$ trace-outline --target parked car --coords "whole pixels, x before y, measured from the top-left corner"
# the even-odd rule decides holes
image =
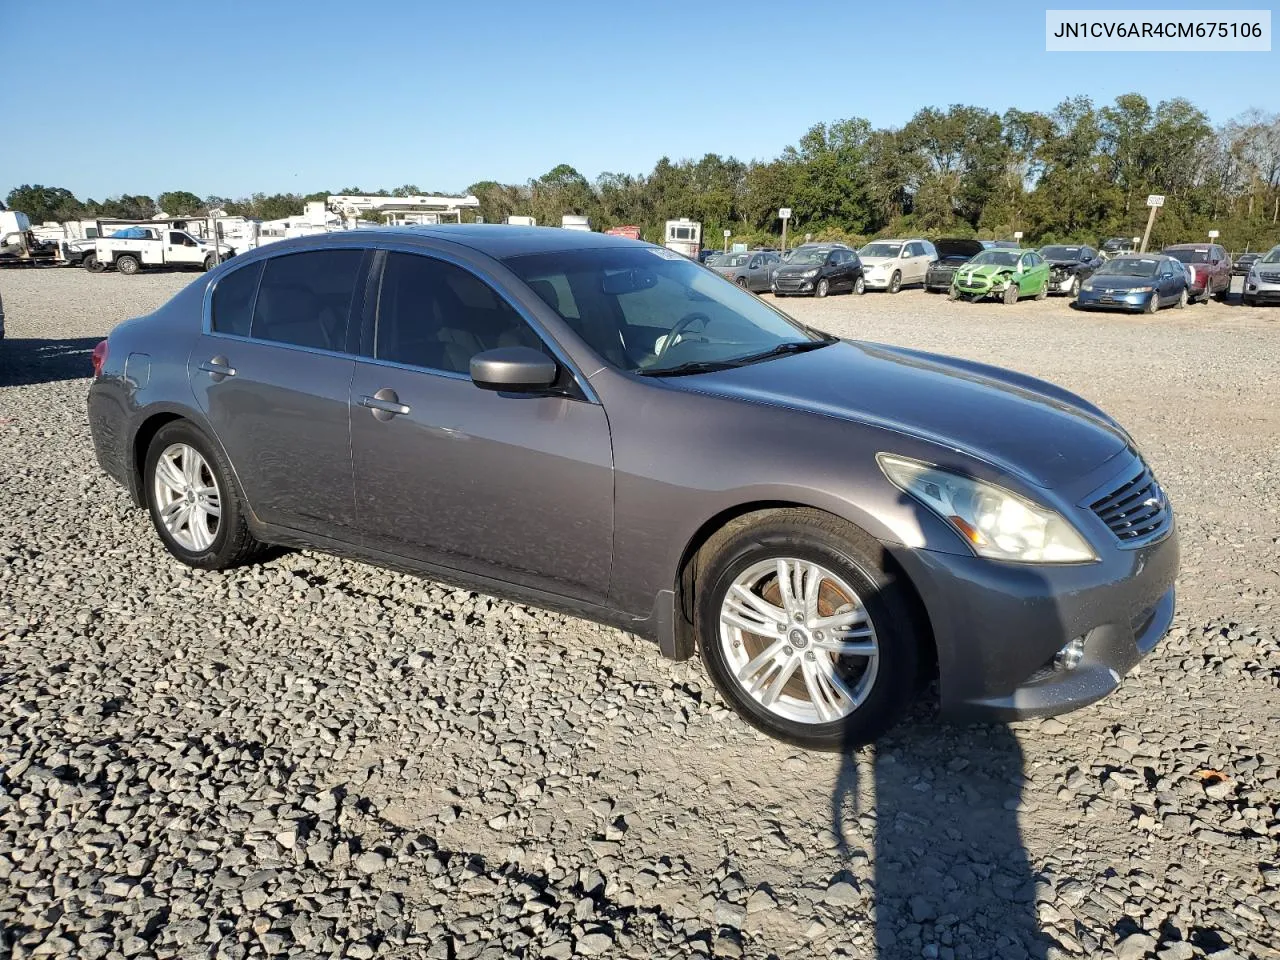
[[[1079,292],[1082,283],[1098,269],[1105,261],[1099,252],[1086,245],[1048,245],[1039,249],[1039,253],[1049,265],[1049,292],[1066,294],[1074,298]]]
[[[1172,305],[1182,309],[1189,301],[1189,285],[1183,263],[1172,257],[1152,254],[1127,254],[1107,260],[1081,286],[1075,305],[1084,309],[1101,308],[1153,313],[1164,306]]]
[[[968,719],[1049,716],[1101,699],[1159,642],[1173,618],[1179,547],[1173,509],[1124,428],[1086,400],[1025,374],[903,348],[841,340],[800,324],[681,255],[622,238],[501,224],[328,233],[270,244],[216,267],[148,316],[120,323],[96,349],[87,412],[98,462],[148,512],[161,543],[182,564],[216,570],[254,561],[268,542],[329,551],[612,624],[655,640],[669,658],[700,654],[725,699],[763,732],[807,747],[836,749],[874,738],[908,707],[923,682],[936,675],[943,715]],[[478,631],[467,642],[500,643]]]
[[[1034,251],[1015,249],[991,248],[980,253],[956,272],[950,294],[951,300],[965,298],[975,302],[991,296],[1000,297],[1006,305],[1016,303],[1021,296],[1034,296],[1038,301],[1047,297],[1049,272],[1048,264]]]
[[[1189,267],[1194,278],[1190,295],[1193,301],[1207,302],[1212,296],[1223,300],[1229,294],[1231,283],[1231,261],[1225,249],[1218,244],[1179,244],[1166,247],[1162,252],[1166,255],[1174,257]]]
[[[1018,241],[996,240],[988,241],[990,248],[1011,249],[1020,249],[1020,242]]]
[[[1253,264],[1259,260],[1263,254],[1260,252],[1246,252],[1240,254],[1232,259],[1232,266],[1231,273],[1234,277],[1235,275],[1244,276],[1248,274]]]
[[[1250,306],[1269,302],[1273,303],[1280,302],[1280,246],[1279,244],[1253,263],[1244,282],[1242,301],[1245,305]]]
[[[871,242],[859,249],[858,253],[864,268],[867,288],[885,290],[890,293],[897,293],[904,284],[923,283],[931,263],[939,258],[932,242],[917,238],[905,240],[884,240]]]
[[[707,262],[707,266],[726,278],[753,292],[769,291],[771,287],[773,268],[782,262],[777,254],[756,250],[743,253],[724,254]]]
[[[858,254],[846,247],[814,246],[805,248],[798,248],[787,262],[778,264],[772,273],[770,289],[776,296],[797,295],[809,295],[820,297],[843,290],[862,295],[866,289],[866,278]]]
[[[928,267],[924,281],[925,292],[938,292],[950,290],[956,269],[987,248],[987,242],[979,240],[959,238],[944,238],[933,242],[937,257]]]
[[[1112,257],[1129,253],[1134,252],[1135,248],[1135,244],[1131,238],[1117,237],[1112,237],[1107,239],[1102,243],[1100,252],[1104,258],[1108,259]]]
[[[699,251],[698,256],[698,261],[705,264],[711,257],[722,255],[722,251],[704,248]]]

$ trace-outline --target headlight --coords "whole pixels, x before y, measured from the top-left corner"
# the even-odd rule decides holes
[[[820,271],[816,267],[805,271],[803,274],[804,277],[809,278],[816,277]]]
[[[1092,279],[1088,279],[1083,282],[1081,289],[1087,291],[1092,291],[1094,285]]]
[[[919,461],[882,453],[876,457],[885,476],[899,488],[910,494],[951,525],[980,557],[1030,563],[1071,563],[1097,561],[1097,556],[1070,523],[1054,511],[1040,506],[996,485],[958,475]]]
[[[1147,293],[1152,292],[1154,288],[1149,285],[1145,286],[1139,286],[1131,288],[1131,293]]]

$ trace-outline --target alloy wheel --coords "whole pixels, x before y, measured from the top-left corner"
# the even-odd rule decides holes
[[[204,457],[190,444],[176,443],[165,448],[156,462],[153,481],[156,509],[161,523],[176,543],[188,551],[200,553],[209,549],[217,536],[221,515],[221,498],[216,478]]]
[[[779,718],[806,724],[828,724],[851,715],[866,699],[875,683],[879,662],[879,648],[875,628],[857,593],[845,580],[822,565],[794,558],[780,557],[757,562],[738,575],[726,593],[720,609],[719,638],[722,652],[736,682],[746,694]]]

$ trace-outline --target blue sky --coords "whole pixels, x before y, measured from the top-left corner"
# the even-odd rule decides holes
[[[816,122],[863,115],[875,126],[898,126],[922,106],[967,103],[990,108],[1050,109],[1066,95],[1087,94],[1100,103],[1134,90],[1155,101],[1185,95],[1220,123],[1251,107],[1277,108],[1278,53],[1074,54],[1044,52],[1044,5],[1008,2],[827,3],[686,2],[442,3],[401,0],[176,3],[145,0],[128,5],[80,3],[64,6],[0,0],[0,26],[8,77],[0,103],[0,196],[24,181],[67,187],[81,197],[187,189],[204,196],[417,184],[424,189],[459,190],[483,178],[520,183],[566,161],[591,178],[603,171],[646,172],[664,154],[676,159],[714,152],[746,159],[773,157]],[[1058,0],[1054,8],[1107,6]],[[1165,2],[1160,9],[1212,6]]]

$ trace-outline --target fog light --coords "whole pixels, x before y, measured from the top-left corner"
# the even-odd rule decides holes
[[[1061,649],[1054,657],[1054,665],[1056,669],[1074,670],[1079,664],[1083,658],[1084,652],[1084,636],[1072,640]]]

